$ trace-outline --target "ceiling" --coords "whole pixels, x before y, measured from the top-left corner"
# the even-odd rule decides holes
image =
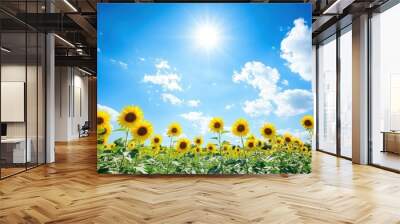
[[[27,28],[32,31],[45,32],[53,32],[58,35],[55,39],[56,51],[56,65],[60,65],[79,66],[96,74],[97,40],[97,22],[96,7],[97,3],[136,2],[172,2],[164,0],[99,0],[1,0],[0,5],[0,18],[2,31],[7,33],[4,38],[9,38],[9,41],[15,40],[14,46],[17,50],[19,44],[23,44],[19,32],[23,31]],[[233,1],[236,2],[258,2],[281,3],[295,3],[310,2],[313,6],[313,39],[315,39],[338,21],[348,15],[355,15],[358,13],[380,5],[387,0],[271,0],[255,0],[253,1]],[[223,0],[211,0],[211,2],[234,2]],[[186,0],[173,0],[173,2],[190,2]],[[196,2],[205,2],[200,0]]]

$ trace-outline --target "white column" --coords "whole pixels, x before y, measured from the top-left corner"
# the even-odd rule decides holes
[[[368,15],[365,14],[353,19],[352,28],[352,71],[353,75],[352,84],[352,93],[353,97],[352,102],[352,159],[354,163],[361,164],[368,164]]]
[[[54,39],[54,34],[47,34],[46,39],[46,50],[47,48],[46,57],[47,62],[46,73],[46,105],[47,105],[46,110],[46,146],[47,144],[46,153],[46,163],[51,163],[55,161],[55,147],[54,143],[55,123],[55,55],[54,51],[55,46]]]

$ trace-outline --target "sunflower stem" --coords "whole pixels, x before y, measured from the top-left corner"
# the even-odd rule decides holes
[[[244,155],[245,159],[245,162],[246,174],[248,174],[248,167],[247,160],[247,156],[244,146],[243,136],[241,136],[241,141]]]
[[[173,138],[171,135],[170,140],[170,146],[167,153],[167,174],[169,174],[169,171],[171,163],[171,159],[170,156],[171,158],[170,154],[172,149],[172,144]]]
[[[224,173],[224,160],[222,152],[221,137],[221,132],[218,132],[218,139],[220,151],[221,161],[221,172]]]
[[[125,158],[124,153],[122,153],[122,157],[119,169],[120,169],[121,172],[121,168],[122,169]],[[123,151],[127,151],[127,143],[128,135],[128,131],[126,131],[125,142],[125,148],[124,146],[125,150]]]

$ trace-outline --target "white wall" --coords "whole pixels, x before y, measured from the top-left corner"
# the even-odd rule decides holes
[[[68,141],[76,139],[79,137],[78,128],[78,124],[83,125],[88,119],[88,78],[76,68],[68,67],[56,67],[55,98],[55,124],[56,128],[55,137],[55,141]]]

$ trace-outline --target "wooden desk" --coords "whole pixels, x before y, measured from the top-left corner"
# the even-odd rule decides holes
[[[27,139],[27,143],[26,152],[25,149],[25,138],[4,138],[6,139],[1,139],[1,145],[2,154],[1,152],[2,159],[6,161],[5,163],[9,163],[18,164],[22,163],[31,162],[31,139]]]
[[[390,131],[385,131],[380,133],[383,133],[383,151],[381,152],[390,152],[398,154],[400,154],[400,132],[398,131],[394,132]]]

